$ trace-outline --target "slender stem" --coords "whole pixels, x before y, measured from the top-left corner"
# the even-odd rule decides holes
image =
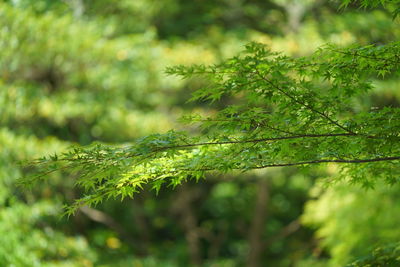
[[[325,159],[305,161],[296,162],[276,163],[262,165],[254,166],[249,167],[248,170],[257,169],[262,169],[266,168],[279,167],[298,166],[311,164],[332,163],[367,163],[372,162],[391,161],[400,160],[400,156],[395,156],[391,157],[382,157],[366,159],[348,159],[350,160],[342,159]],[[182,171],[194,171],[192,172],[199,171],[214,171],[218,169],[212,168],[203,168],[201,169],[190,170],[188,169],[182,169]],[[232,169],[241,170],[244,168],[233,168]]]
[[[329,134],[309,134],[289,136],[277,137],[269,138],[251,139],[247,140],[231,141],[223,141],[209,142],[189,144],[162,147],[158,148],[154,151],[152,152],[158,152],[163,151],[169,149],[175,149],[192,147],[212,145],[238,144],[253,143],[284,140],[292,139],[309,138],[315,138],[332,137],[345,136],[343,137],[350,136],[356,136],[356,134],[352,133],[333,133]]]
[[[256,69],[257,74],[266,82],[293,101],[312,111],[312,112],[316,113],[327,120],[331,123],[351,134],[356,135],[354,132],[340,124],[336,121],[332,119],[327,115],[321,111],[317,110],[308,104],[300,100],[299,100],[292,95],[288,93],[272,82],[266,78],[257,70]]]
[[[303,165],[310,164],[331,163],[365,163],[374,162],[387,161],[400,160],[400,156],[394,156],[392,157],[383,157],[367,159],[352,159],[348,160],[344,159],[329,159],[315,160],[298,162],[290,163],[269,164],[265,165],[257,166],[254,167],[254,169],[259,169],[271,167],[279,167],[290,166]]]

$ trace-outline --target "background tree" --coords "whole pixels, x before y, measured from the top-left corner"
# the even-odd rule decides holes
[[[6,239],[0,244],[1,263],[18,265],[129,266],[140,264],[147,266],[185,266],[189,264],[226,266],[259,265],[289,266],[339,264],[365,254],[376,243],[392,242],[394,237],[385,233],[392,225],[375,223],[357,227],[357,221],[346,215],[360,209],[356,205],[346,213],[342,205],[338,217],[312,218],[313,210],[326,210],[330,207],[311,201],[303,218],[306,223],[317,228],[318,239],[312,239],[313,230],[300,225],[300,217],[310,189],[317,178],[337,174],[337,165],[333,164],[300,172],[295,168],[261,170],[251,173],[223,173],[233,168],[247,169],[265,161],[265,147],[279,149],[274,160],[311,159],[368,159],[398,156],[396,108],[398,104],[396,49],[396,43],[383,47],[368,47],[354,55],[355,48],[330,47],[316,55],[301,58],[328,41],[341,45],[360,44],[386,44],[398,38],[397,21],[392,21],[392,14],[384,9],[361,11],[355,6],[338,15],[338,5],[330,2],[310,3],[294,31],[290,30],[286,3],[263,1],[229,1],[229,5],[212,2],[204,4],[169,1],[165,6],[149,1],[118,1],[113,5],[102,1],[2,1],[1,6],[1,70],[2,90],[1,101],[2,183],[1,230]],[[95,208],[82,205],[71,219],[58,220],[62,203],[69,203],[86,193],[72,185],[78,181],[95,186],[85,194],[92,197],[108,188],[117,195],[136,191],[132,178],[120,180],[121,176],[110,176],[106,171],[132,175],[131,163],[139,158],[127,158],[125,152],[134,153],[137,148],[142,156],[156,154],[151,160],[158,165],[150,175],[163,174],[178,163],[198,172],[194,173],[181,169],[181,176],[164,176],[168,183],[179,183],[179,179],[203,174],[202,168],[224,169],[222,174],[208,172],[206,180],[196,184],[189,182],[175,190],[161,188],[157,196],[145,190],[131,200],[103,202]],[[29,193],[16,187],[16,180],[37,171],[29,166],[22,167],[15,162],[65,151],[71,144],[99,164],[74,175],[67,173],[66,168],[51,173],[45,183],[36,184]],[[256,89],[268,87],[263,80],[239,87],[256,76],[247,69],[256,60],[259,72],[280,71],[284,78],[276,77],[274,81],[303,86],[295,94],[295,100],[307,100],[357,135],[348,132],[304,106],[292,114],[285,112],[285,104],[293,111],[302,105],[292,99],[279,97],[275,89],[270,99],[286,100],[269,106],[261,100],[269,95]],[[351,166],[353,180],[368,186],[376,179],[366,167],[376,172],[383,170],[393,175],[378,174],[392,183],[396,180],[395,160],[364,164],[366,177]],[[224,94],[212,105],[202,102],[185,103],[193,89],[214,86],[226,87]],[[292,134],[265,128],[273,118],[273,126],[308,135],[325,133],[336,135],[327,137],[310,136],[272,141],[271,147],[264,142],[250,142],[250,138],[288,137]],[[162,74],[166,66],[194,63],[217,64],[212,67],[178,68],[174,70],[184,75],[207,73],[184,81]],[[349,236],[371,240],[363,244],[352,242],[332,231],[318,231],[338,220],[347,222]],[[339,86],[349,85],[349,94],[360,85],[370,87],[370,80],[374,88],[362,96],[354,95],[351,101],[339,91]],[[175,125],[176,118],[192,109],[200,115],[185,118],[203,124],[203,128]],[[241,59],[226,61],[251,40],[268,44],[272,52],[259,45],[248,46],[246,63]],[[246,142],[184,148],[187,142]],[[133,139],[172,128],[180,130],[162,135],[151,135],[130,146]],[[337,65],[330,77],[319,79],[317,74],[329,72],[324,62]],[[210,75],[209,70],[234,71],[241,67],[239,78],[229,73]],[[356,194],[346,185],[347,193],[363,203],[365,195],[377,192]],[[197,92],[218,98],[219,91],[206,89]],[[321,204],[332,193],[319,189]],[[88,145],[95,140],[104,144],[82,149],[76,145]],[[169,159],[158,149],[176,153],[175,159]],[[321,92],[332,92],[337,81],[337,99]],[[353,69],[360,79],[355,82],[347,72]],[[274,54],[278,50],[295,58]],[[76,156],[74,152],[53,159]],[[382,122],[388,122],[388,129],[381,129]],[[380,136],[376,138],[364,137],[365,133]],[[93,180],[79,179],[85,173]],[[323,155],[328,148],[336,153]],[[239,89],[254,89],[254,94]],[[350,229],[365,229],[360,234]],[[367,229],[375,229],[379,234],[372,233]],[[361,57],[380,57],[376,60]],[[49,166],[48,172],[58,167]],[[314,87],[306,82],[312,79]]]

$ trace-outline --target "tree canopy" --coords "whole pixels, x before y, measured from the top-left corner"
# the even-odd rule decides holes
[[[94,1],[79,0],[0,1],[0,158],[0,266],[221,266],[225,267],[246,266],[399,266],[398,196],[399,192],[399,124],[400,2],[396,0],[325,1],[273,0],[225,0],[221,1],[145,0]]]
[[[131,144],[112,146],[96,143],[86,147],[77,147],[67,153],[43,158],[35,163],[44,171],[37,178],[62,168],[78,174],[79,178],[77,184],[85,189],[86,194],[73,205],[69,212],[83,204],[95,204],[105,199],[132,196],[147,184],[158,191],[163,183],[177,185],[189,178],[201,179],[209,171],[227,172],[234,170],[245,171],[272,167],[303,166],[325,163],[336,163],[341,165],[342,177],[351,182],[357,182],[366,187],[372,187],[377,180],[383,179],[391,185],[397,182],[399,173],[400,147],[400,111],[397,107],[385,106],[369,107],[354,104],[373,88],[373,78],[395,77],[399,74],[400,56],[400,43],[394,42],[382,45],[352,46],[344,49],[330,44],[322,47],[313,54],[305,57],[290,57],[270,50],[261,43],[250,43],[242,53],[219,64],[209,66],[199,65],[170,67],[167,73],[188,79],[200,76],[208,85],[194,92],[191,101],[209,101],[223,108],[211,115],[191,114],[184,117],[182,121],[196,125],[197,135],[173,130],[166,133],[146,136]]]

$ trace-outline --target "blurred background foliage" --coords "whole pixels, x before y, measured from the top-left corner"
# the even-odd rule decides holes
[[[51,179],[26,191],[18,187],[18,178],[31,172],[31,168],[21,162],[60,151],[74,144],[86,145],[94,142],[123,143],[148,134],[181,127],[176,122],[179,117],[189,111],[214,112],[209,105],[185,103],[193,90],[207,84],[199,80],[184,81],[164,75],[165,67],[177,64],[214,63],[233,55],[249,41],[263,42],[276,50],[295,56],[307,55],[326,42],[342,45],[361,44],[383,44],[400,38],[399,19],[393,20],[389,12],[381,9],[367,10],[352,6],[340,11],[338,2],[321,0],[192,0],[111,0],[2,0],[0,6],[0,266],[285,266],[341,266],[366,255],[374,247],[399,240],[399,186],[377,186],[375,190],[366,190],[337,183],[326,187],[327,176],[336,174],[335,165],[306,172],[289,168],[209,177],[197,184],[190,182],[176,189],[165,188],[156,196],[154,192],[145,191],[131,200],[106,202],[95,208],[83,207],[73,218],[60,217],[62,206],[81,194],[73,185],[75,178],[60,172],[51,174]],[[376,89],[355,104],[363,107],[400,106],[400,84],[396,76],[374,81]]]

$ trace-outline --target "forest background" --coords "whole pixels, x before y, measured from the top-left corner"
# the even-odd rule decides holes
[[[243,173],[211,174],[199,182],[191,181],[175,188],[165,186],[158,192],[145,190],[131,199],[105,201],[95,207],[82,206],[72,217],[61,217],[64,205],[81,196],[83,191],[74,186],[76,178],[63,171],[53,172],[50,178],[29,190],[21,189],[17,180],[35,171],[20,162],[64,151],[72,145],[88,145],[96,141],[114,144],[124,144],[149,134],[166,132],[171,129],[196,130],[178,123],[178,119],[189,112],[212,114],[221,106],[187,101],[196,89],[206,86],[205,81],[198,79],[185,80],[165,74],[165,68],[180,64],[215,64],[233,56],[251,41],[262,43],[277,51],[296,57],[308,55],[327,42],[338,46],[384,44],[398,40],[400,33],[399,20],[386,8],[362,9],[358,3],[341,10],[340,3],[332,1],[258,0],[185,1],[181,0],[92,1],[76,0],[64,1],[0,1],[0,237],[0,266],[342,266],[368,255],[373,248],[398,241],[400,236],[397,227],[400,215],[398,203],[399,186],[377,183],[373,190],[338,182],[327,186],[326,180],[338,172],[337,166],[332,164],[305,171],[294,168],[267,169]],[[374,90],[353,104],[374,108],[400,106],[399,77],[374,77]]]

